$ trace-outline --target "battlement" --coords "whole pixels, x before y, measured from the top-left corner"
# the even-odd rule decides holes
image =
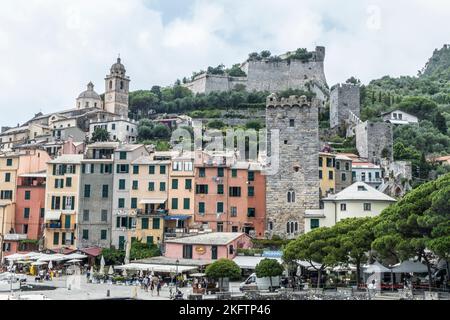
[[[359,85],[357,85],[350,83],[338,83],[331,88],[331,92],[336,91],[336,90],[340,91],[345,90],[343,91],[352,90],[358,90],[359,92],[360,88]]]
[[[281,97],[280,97],[276,94],[273,93],[267,97],[266,102],[267,107],[273,107],[292,106],[290,107],[307,105],[310,106],[311,104],[310,100],[309,102],[306,96],[297,96],[293,95],[287,98]]]

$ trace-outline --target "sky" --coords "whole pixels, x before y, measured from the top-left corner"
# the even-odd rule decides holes
[[[329,86],[355,76],[365,83],[383,76],[415,75],[424,65],[434,50],[450,42],[450,1],[444,0],[247,0],[54,0],[15,0],[2,2],[0,14],[0,126],[14,126],[30,119],[38,112],[48,113],[75,107],[75,100],[79,93],[85,90],[88,82],[92,81],[98,94],[104,93],[104,78],[119,54],[131,79],[131,90],[149,89],[154,85],[171,85],[176,79],[191,76],[192,72],[222,63],[227,66],[244,61],[250,52],[267,50],[277,55],[303,46],[313,51],[316,45],[326,46],[325,71]]]

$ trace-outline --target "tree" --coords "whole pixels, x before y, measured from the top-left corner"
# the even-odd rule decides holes
[[[256,266],[255,271],[258,278],[270,277],[270,289],[272,290],[273,286],[272,279],[272,277],[277,277],[282,275],[283,273],[283,268],[281,264],[276,260],[274,259],[270,259],[266,258],[259,262]]]
[[[433,254],[439,254],[441,247],[445,249],[446,237],[450,236],[449,231],[448,212],[450,212],[450,173],[438,179],[425,183],[410,192],[398,202],[385,209],[379,217],[378,223],[374,227],[375,239],[372,244],[372,247],[381,258],[399,261],[417,257],[427,265],[429,280],[429,289],[432,285],[431,264],[432,254],[429,250],[434,247],[438,251]]]
[[[207,277],[218,280],[220,280],[220,288],[224,287],[223,286],[223,278],[228,278],[234,280],[240,278],[241,274],[241,270],[237,264],[233,261],[228,259],[223,258],[216,261],[208,266],[207,267],[205,272]]]
[[[419,152],[413,147],[406,146],[401,142],[396,142],[393,147],[394,155],[394,159],[397,160],[419,160],[421,156],[420,152]]]
[[[217,129],[219,130],[226,126],[224,122],[219,120],[212,120],[207,123],[207,127],[213,129]]]
[[[155,138],[169,139],[171,132],[169,128],[166,125],[162,124],[156,124],[153,128],[152,132],[152,136]]]
[[[123,263],[124,261],[125,255],[125,251],[123,250],[119,250],[113,247],[109,248],[106,248],[102,249],[102,254],[104,258],[107,265],[118,265]]]
[[[361,85],[361,81],[353,76],[351,77],[345,81],[347,82],[345,83],[357,85]]]
[[[132,242],[131,246],[130,255],[130,259],[133,260],[149,258],[161,255],[161,251],[158,249],[156,245],[152,244],[143,243],[141,240],[137,240]]]
[[[257,131],[259,131],[263,126],[263,124],[258,120],[250,120],[250,121],[246,123],[245,127],[247,128],[245,129],[253,129]]]
[[[422,120],[428,120],[433,121],[433,118],[437,109],[437,104],[433,101],[425,97],[417,96],[413,96],[409,97],[405,97],[402,101],[398,106],[399,109],[412,114],[416,116]]]
[[[271,56],[271,52],[268,50],[263,50],[262,52],[261,50],[260,56],[263,58],[269,58]]]
[[[436,112],[435,116],[434,117],[433,122],[436,127],[441,133],[446,134],[447,134],[447,130],[448,130],[445,117],[443,116],[441,112]]]
[[[340,243],[337,234],[339,227],[335,228],[322,227],[311,231],[290,242],[283,251],[283,259],[288,263],[298,260],[303,260],[308,262],[318,273],[317,288],[320,288],[321,278],[322,272],[328,267],[334,266],[340,262],[345,261],[345,252],[340,247]]]
[[[98,142],[98,141],[102,142],[109,141],[109,133],[106,129],[100,128],[99,127],[95,129],[92,135],[91,141],[94,142]]]

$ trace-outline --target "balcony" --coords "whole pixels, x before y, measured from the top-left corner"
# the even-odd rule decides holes
[[[149,216],[154,215],[163,216],[168,214],[168,210],[166,209],[144,210],[146,209],[137,209],[136,211],[136,215],[139,216]]]
[[[46,229],[62,229],[71,230],[76,229],[76,224],[74,224],[69,227],[68,227],[64,225],[60,222],[52,222],[50,223],[46,223],[45,226]]]

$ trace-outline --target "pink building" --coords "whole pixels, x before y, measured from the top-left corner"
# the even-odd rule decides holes
[[[223,258],[232,259],[237,255],[237,249],[242,248],[247,249],[252,247],[251,237],[244,233],[220,232],[211,232],[213,233],[208,233],[185,237],[166,241],[165,248],[165,257],[175,259],[211,260],[215,260]]]

